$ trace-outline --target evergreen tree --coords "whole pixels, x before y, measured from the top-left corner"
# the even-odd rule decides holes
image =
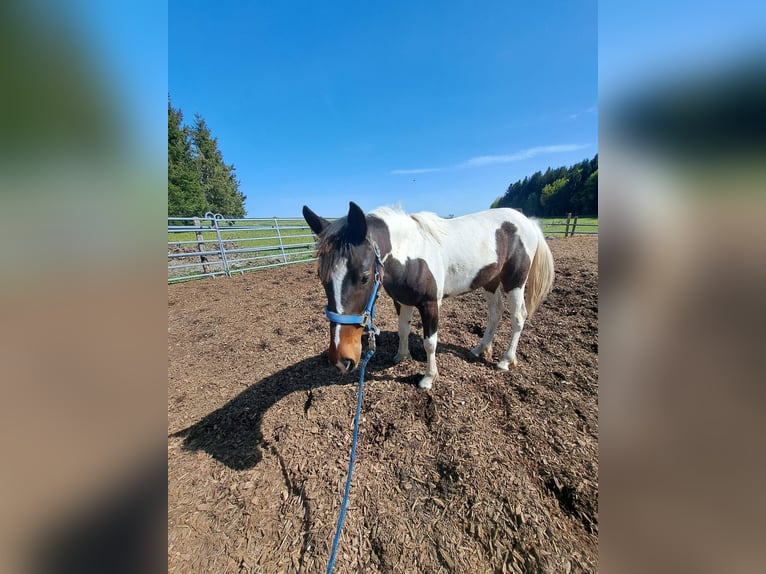
[[[197,113],[194,125],[191,130],[191,137],[194,147],[195,155],[194,160],[206,201],[210,210],[231,218],[244,217],[245,213],[244,203],[245,195],[239,191],[239,182],[236,178],[234,166],[226,164],[218,147],[217,138],[213,137],[204,119]]]
[[[183,118],[181,110],[174,109],[168,98],[168,217],[190,217],[203,215],[207,209],[207,204],[192,153],[191,143],[187,129],[181,125]]]
[[[598,170],[595,170],[584,183],[576,197],[573,198],[573,211],[580,214],[587,215],[598,215]]]
[[[539,171],[528,177],[509,185],[504,195],[498,198],[492,203],[492,207],[510,207],[520,209],[527,215],[540,216],[559,216],[570,212],[579,215],[596,215],[598,198],[598,155],[591,158],[569,167],[548,168],[544,173]]]
[[[540,204],[542,208],[542,215],[547,216],[555,216],[568,208],[568,196],[569,180],[566,178],[560,178],[544,186],[541,192],[540,199]]]
[[[543,178],[543,174],[539,171],[534,173],[528,181],[526,188],[526,196],[522,205],[523,211],[525,214],[532,215],[540,215],[540,195],[545,184]]]

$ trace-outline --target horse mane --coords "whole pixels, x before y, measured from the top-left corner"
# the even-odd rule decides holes
[[[386,221],[397,220],[405,224],[414,224],[414,227],[425,237],[439,244],[447,233],[445,221],[433,212],[420,212],[412,214],[407,214],[398,206],[394,207],[384,206],[373,210],[369,213]]]

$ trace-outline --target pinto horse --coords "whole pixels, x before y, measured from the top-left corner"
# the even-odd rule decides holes
[[[329,361],[342,373],[352,370],[360,361],[364,304],[374,301],[377,278],[394,302],[398,318],[399,347],[393,363],[410,358],[408,340],[414,309],[418,309],[422,320],[424,345],[427,356],[427,370],[418,385],[429,390],[439,374],[435,358],[440,308],[443,298],[483,288],[488,305],[488,324],[483,338],[470,352],[477,357],[491,358],[493,340],[507,300],[511,312],[512,330],[510,345],[496,365],[501,371],[517,365],[516,348],[525,322],[550,292],[554,277],[553,258],[539,225],[514,209],[498,208],[446,220],[427,212],[408,215],[398,209],[379,207],[366,215],[358,205],[350,201],[348,215],[331,222],[317,215],[306,206],[302,207],[304,218],[318,238],[318,274],[327,295],[327,315],[330,320]],[[350,315],[360,318],[355,324],[343,319]]]

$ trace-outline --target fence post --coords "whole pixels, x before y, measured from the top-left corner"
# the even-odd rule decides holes
[[[214,214],[211,212],[206,212],[205,217],[211,220],[215,228],[219,249],[224,272],[227,276],[231,276],[227,259],[224,245],[218,223],[224,217],[220,214]]]
[[[574,236],[577,223],[578,216],[576,214],[574,218],[574,219],[570,236]]]
[[[569,230],[571,215],[571,211],[569,214],[568,212],[567,218],[565,232],[564,237],[566,238],[569,234]]]
[[[282,253],[283,261],[286,265],[287,262],[285,250],[277,218],[274,218],[274,225],[278,236],[281,253]]]
[[[194,224],[196,228],[195,233],[197,241],[198,250],[200,253],[204,252],[204,245],[203,236],[200,227],[201,227],[201,223],[199,218],[194,218]],[[209,269],[207,263],[208,261],[206,255],[200,255],[200,259],[202,264],[203,271],[205,274],[209,274]]]

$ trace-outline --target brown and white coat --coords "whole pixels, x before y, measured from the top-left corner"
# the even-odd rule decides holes
[[[366,214],[352,201],[347,216],[330,222],[320,217],[304,205],[304,216],[319,239],[319,275],[327,295],[329,311],[341,314],[357,314],[363,309],[372,289],[371,274],[374,268],[375,256],[373,245],[377,244],[383,264],[382,286],[394,301],[398,316],[399,349],[393,360],[397,363],[409,358],[408,340],[414,309],[418,308],[423,324],[427,369],[418,386],[429,389],[438,375],[435,354],[438,338],[439,311],[443,298],[483,288],[488,303],[489,317],[484,337],[470,352],[476,356],[490,357],[494,337],[507,300],[511,312],[512,332],[509,347],[497,364],[497,368],[506,370],[517,364],[516,347],[525,322],[551,290],[554,273],[552,256],[539,225],[516,210],[499,208],[450,219],[442,219],[431,213],[406,214],[396,208],[380,207]],[[362,330],[361,326],[330,323],[329,361],[344,373],[360,363]]]

